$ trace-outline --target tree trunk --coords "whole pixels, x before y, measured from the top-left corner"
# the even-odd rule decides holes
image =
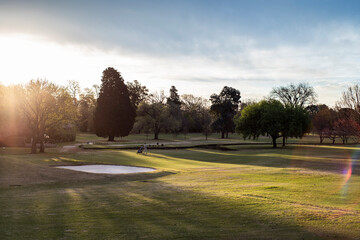
[[[276,139],[275,137],[272,137],[273,148],[277,148],[277,144]]]
[[[158,133],[158,131],[154,131],[154,139],[157,140],[158,140],[159,131]]]
[[[224,138],[224,134],[226,133],[222,132],[221,133],[221,138],[223,139]]]
[[[286,141],[286,139],[284,135],[283,138],[283,142],[282,146],[285,147]]]
[[[226,132],[226,138],[228,138],[228,132]]]
[[[37,148],[36,143],[37,142],[36,137],[33,137],[32,140],[31,153],[33,154],[37,152]]]
[[[44,140],[42,137],[40,140],[40,153],[44,153],[45,151]]]
[[[320,144],[324,143],[323,142],[323,137],[324,136],[320,135]]]
[[[207,141],[208,138],[208,133],[206,131],[205,135]]]
[[[108,141],[114,141],[114,136],[109,136],[108,139]]]

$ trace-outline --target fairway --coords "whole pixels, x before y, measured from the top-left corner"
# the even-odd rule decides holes
[[[355,146],[350,147],[302,146],[291,146],[274,150],[267,145],[251,146],[228,146],[227,151],[208,148],[196,148],[176,150],[152,150],[146,155],[138,154],[130,150],[82,150],[66,154],[59,149],[49,149],[47,154],[28,155],[28,149],[2,149],[0,157],[0,234],[2,239],[360,239],[360,187],[359,149]],[[96,174],[76,172],[70,170],[54,168],[57,166],[83,164],[109,164],[156,168],[155,172],[117,175]]]

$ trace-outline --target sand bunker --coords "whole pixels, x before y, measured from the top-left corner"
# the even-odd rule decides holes
[[[59,168],[66,169],[77,171],[92,173],[105,174],[115,174],[134,173],[138,173],[155,171],[156,170],[151,168],[137,167],[124,166],[116,165],[83,165],[81,166],[60,166],[55,168]]]

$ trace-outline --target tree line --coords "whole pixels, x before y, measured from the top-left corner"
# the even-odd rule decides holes
[[[68,81],[67,86],[58,86],[44,79],[32,80],[25,85],[7,86],[0,85],[0,145],[21,145],[25,143],[30,143],[33,154],[39,148],[40,152],[44,152],[45,142],[75,141],[76,131],[93,133],[114,142],[115,137],[124,137],[132,133],[153,134],[154,139],[159,139],[159,133],[171,133],[175,135],[191,133],[203,133],[206,139],[213,133],[220,133],[222,138],[227,138],[230,133],[239,133],[245,138],[257,138],[261,136],[269,136],[275,148],[277,139],[282,137],[284,146],[288,137],[302,137],[305,133],[313,132],[319,134],[321,144],[326,137],[334,142],[338,137],[344,144],[351,138],[355,141],[359,141],[360,125],[360,87],[356,84],[348,88],[333,109],[321,104],[316,105],[316,94],[313,88],[305,83],[274,88],[266,99],[259,101],[241,101],[241,95],[239,90],[225,85],[219,94],[213,94],[207,99],[189,94],[179,95],[175,86],[171,86],[168,96],[163,91],[150,93],[146,86],[135,80],[131,82],[125,82],[121,75],[116,69],[109,67],[103,71],[101,86],[95,85],[91,88],[80,89],[78,81]]]

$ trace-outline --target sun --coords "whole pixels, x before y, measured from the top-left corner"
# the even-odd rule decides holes
[[[50,65],[51,54],[56,51],[56,47],[51,47],[43,41],[24,35],[0,35],[0,65],[2,69],[0,73],[0,80],[2,83],[7,85],[17,83],[22,83],[28,81],[30,76],[35,76],[39,74],[40,68],[47,69]]]
[[[81,48],[49,41],[43,38],[28,35],[18,34],[11,34],[9,35],[0,35],[0,64],[1,68],[0,75],[0,83],[7,85],[16,84],[23,84],[28,82],[29,80],[39,78],[46,78],[55,83],[63,83],[67,80],[73,79],[77,77],[79,72],[86,75],[85,69],[89,69],[91,59],[87,55]]]

